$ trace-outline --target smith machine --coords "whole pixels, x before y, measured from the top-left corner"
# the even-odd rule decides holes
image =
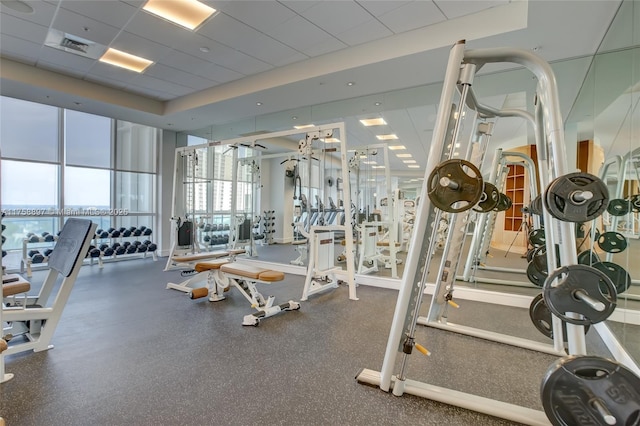
[[[640,370],[630,357],[617,358],[619,362],[587,354],[584,327],[588,324],[600,325],[616,308],[616,287],[609,277],[595,268],[577,263],[574,222],[594,220],[606,209],[608,201],[607,188],[598,177],[584,173],[570,173],[566,158],[563,126],[554,74],[550,65],[529,51],[513,49],[490,49],[466,50],[463,40],[453,47],[449,59],[426,169],[425,184],[422,190],[411,246],[401,284],[381,371],[363,370],[355,378],[361,383],[377,386],[398,396],[408,393],[517,422],[534,425],[554,424],[566,426],[579,424],[618,425],[637,424],[640,410]],[[475,73],[484,63],[515,62],[530,70],[538,80],[535,114],[539,174],[544,194],[543,218],[547,229],[545,241],[547,264],[554,265],[543,285],[543,299],[554,315],[554,333],[563,335],[562,323],[566,324],[567,352],[550,366],[542,380],[541,397],[544,412],[407,378],[407,365],[414,348],[424,354],[430,354],[425,347],[416,342],[416,332],[438,227],[430,230],[428,225],[437,224],[443,211],[450,213],[451,223],[461,218],[482,199],[501,197],[484,183],[476,164],[481,164],[486,144],[483,138],[467,150],[467,160],[451,159],[466,104],[485,115],[478,106],[472,88]],[[428,320],[435,323],[448,306],[454,306],[451,284],[443,285],[449,276],[454,276],[462,247],[462,238],[457,231],[447,242],[437,277]],[[394,375],[397,356],[401,353],[399,371]],[[459,95],[457,106],[453,103],[458,89]],[[454,253],[454,263],[447,254]],[[444,148],[449,140],[451,149]]]

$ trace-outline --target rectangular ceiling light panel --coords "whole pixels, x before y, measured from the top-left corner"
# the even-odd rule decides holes
[[[376,135],[376,138],[379,140],[397,140],[398,138],[399,137],[395,134],[386,134],[382,135]]]
[[[365,119],[359,120],[363,125],[367,127],[372,126],[387,125],[386,121],[382,118],[374,118],[372,119]]]
[[[141,73],[150,65],[154,62],[125,52],[110,48],[109,48],[99,60],[106,63],[133,71]]]
[[[148,12],[186,28],[190,30],[194,30],[199,27],[202,23],[214,14],[216,10],[198,1],[194,0],[148,0],[143,9]]]

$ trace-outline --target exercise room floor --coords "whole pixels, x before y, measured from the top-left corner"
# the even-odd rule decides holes
[[[357,383],[354,378],[361,368],[380,370],[398,292],[365,286],[358,287],[359,301],[349,301],[346,285],[311,297],[299,311],[288,312],[264,320],[259,327],[242,327],[242,317],[252,311],[239,292],[232,288],[223,302],[211,303],[204,299],[192,301],[183,293],[165,289],[166,282],[181,280],[179,271],[162,272],[164,262],[146,259],[106,264],[103,270],[96,266],[83,266],[53,340],[55,348],[46,352],[18,354],[6,357],[6,371],[16,375],[11,381],[0,385],[0,413],[10,425],[170,425],[325,424],[374,425],[407,424],[434,425],[510,425],[506,421],[408,395],[398,397]],[[417,341],[431,350],[432,356],[411,355],[407,377],[538,409],[540,380],[555,357],[439,330],[418,327]],[[466,301],[455,317],[456,322],[542,341],[547,340],[532,327],[526,310]],[[277,301],[300,300],[304,278],[289,274],[284,281],[259,287],[265,295],[274,294]],[[607,355],[596,334],[589,332],[588,342],[595,352]],[[34,272],[33,285],[43,282],[44,272]]]

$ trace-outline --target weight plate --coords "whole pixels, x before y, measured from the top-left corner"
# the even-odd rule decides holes
[[[535,252],[536,248],[531,248],[533,249],[528,250],[525,256],[526,256],[527,262],[531,262],[533,258],[533,256]]]
[[[598,246],[603,250],[609,253],[619,253],[623,251],[627,248],[627,241],[625,237],[620,233],[610,231],[612,232],[606,232],[600,235],[597,240]]]
[[[612,199],[607,207],[607,211],[614,216],[623,216],[629,213],[631,206],[629,200],[619,199]]]
[[[572,222],[584,222],[589,221],[601,215],[608,206],[609,198],[608,190],[605,184],[597,177],[587,173],[578,172],[565,175],[558,178],[551,182],[546,191],[544,199],[545,205],[550,214],[558,220]]]
[[[579,264],[588,265],[592,266],[596,263],[600,262],[600,259],[596,253],[590,250],[585,250],[578,255],[577,260]]]
[[[597,425],[615,425],[636,426],[640,425],[640,378],[621,364],[607,359],[595,356],[577,356],[573,355],[561,358],[550,366],[545,375],[541,384],[541,398],[545,413],[554,426]]]
[[[431,173],[428,180],[428,196],[435,206],[441,210],[452,213],[456,213],[468,210],[478,203],[483,192],[484,185],[481,174],[477,167],[471,163],[467,161],[459,159],[452,159],[440,163]],[[464,203],[464,204],[453,207],[458,203]]]
[[[618,295],[626,291],[629,287],[631,283],[631,278],[629,274],[623,267],[612,262],[603,261],[605,262],[601,262],[595,263],[592,266],[606,274],[610,278],[614,284],[616,291]],[[602,285],[600,290],[605,291],[606,287],[602,288]]]
[[[563,321],[578,325],[594,324],[606,320],[616,307],[617,299],[616,289],[610,278],[603,272],[590,266],[584,265],[568,265],[557,269],[547,277],[543,287],[543,296],[546,304],[551,311]],[[584,318],[574,318],[568,315],[570,313],[580,314]]]
[[[532,213],[538,215],[542,215],[542,208],[543,210],[542,203],[542,199],[540,194],[538,194],[530,203],[529,208],[531,212]]]
[[[500,193],[499,196],[499,201],[495,208],[497,212],[505,211],[509,209],[512,205],[512,201],[509,197],[502,193]]]
[[[528,264],[526,272],[527,277],[530,281],[532,283],[537,286],[542,288],[547,276],[541,273],[535,266],[533,260]]]
[[[544,335],[553,340],[552,312],[547,307],[542,294],[538,294],[532,301],[530,305],[529,312],[530,318],[537,329]],[[567,342],[566,322],[562,324],[564,329],[563,338],[564,342]],[[586,334],[591,326],[587,325],[584,328]]]
[[[486,213],[492,211],[496,207],[498,203],[500,198],[500,194],[496,187],[492,184],[488,182],[484,182],[484,188],[479,202],[475,208],[474,206],[474,210],[479,212]]]
[[[544,246],[546,241],[544,229],[535,229],[529,233],[529,240],[531,244],[535,247],[537,247]]]

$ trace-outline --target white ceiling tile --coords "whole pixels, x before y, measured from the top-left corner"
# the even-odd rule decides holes
[[[297,52],[292,55],[288,57],[285,57],[273,63],[274,66],[278,67],[286,65],[304,60],[309,58],[308,56],[298,52]]]
[[[130,23],[124,28],[127,32],[132,33],[148,40],[173,48],[183,48],[206,39],[197,33],[192,32],[145,12],[141,12],[135,14]]]
[[[377,17],[392,10],[407,4],[411,1],[391,0],[357,0],[357,3],[366,9],[373,15]]]
[[[243,1],[232,1],[223,9],[224,13],[262,32],[267,32],[272,29],[276,28],[284,22],[297,15],[293,11],[279,3],[274,1],[257,0],[247,0]]]
[[[295,55],[296,51],[252,28],[224,14],[220,14],[210,21],[199,30],[200,33],[231,48],[235,49],[273,65]]]
[[[38,64],[39,67],[42,62],[78,70],[73,75],[83,75],[89,71],[95,62],[95,60],[82,56],[49,47],[43,47]],[[46,64],[42,66],[46,69]]]
[[[301,14],[312,7],[322,2],[321,1],[311,0],[277,0],[282,4],[299,14]]]
[[[117,28],[94,20],[70,11],[61,8],[56,15],[52,27],[58,30],[87,39],[100,44],[108,46],[116,36],[120,30]],[[84,31],[85,27],[89,31]]]
[[[393,33],[377,20],[373,19],[339,34],[336,37],[350,46],[352,46],[393,35]]]
[[[331,38],[316,44],[304,50],[303,53],[307,54],[308,56],[313,57],[345,48],[348,46],[335,38],[331,37]]]
[[[120,89],[125,87],[126,83],[98,76],[93,73],[85,76],[84,80],[95,83],[103,85],[108,87],[112,87]]]
[[[82,70],[90,68],[90,63],[89,66],[78,67],[76,62],[72,61],[68,62],[68,66],[64,61],[50,62],[46,61],[45,59],[41,58],[38,62],[38,67],[47,70],[56,72],[78,78],[83,78],[86,72]],[[87,60],[86,58],[82,58],[78,58]]]
[[[478,12],[485,9],[510,3],[510,0],[458,0],[454,1],[448,0],[433,0],[448,19],[450,19]]]
[[[322,1],[301,13],[301,15],[318,26],[324,29],[331,34],[337,34],[346,31],[352,27],[359,25],[371,19],[371,15],[362,7],[353,1]]]
[[[128,88],[141,88],[161,91],[165,93],[170,93],[176,96],[182,96],[193,92],[194,90],[185,86],[171,83],[165,80],[155,78],[145,74],[141,74],[129,84]]]
[[[295,16],[277,27],[265,32],[266,34],[280,41],[297,50],[302,51],[309,47],[329,39],[333,38],[331,35],[317,26],[300,16]]]
[[[380,21],[395,33],[400,33],[430,25],[446,20],[446,18],[434,3],[430,1],[416,0],[392,10],[378,17]]]
[[[273,66],[243,53],[217,43],[210,48],[210,52],[197,55],[202,59],[228,69],[244,75],[249,75],[254,74],[272,69]]]
[[[42,1],[30,1],[29,4],[34,10],[31,14],[25,14],[3,7],[2,9],[2,14],[6,14],[31,21],[32,22],[48,27],[56,12],[56,6]]]
[[[220,83],[231,81],[244,77],[244,75],[237,72],[186,54],[175,50],[162,59],[162,64],[185,71],[198,76]]]
[[[138,10],[138,8],[123,2],[111,0],[109,1],[61,1],[60,6],[61,8],[84,16],[96,21],[120,28],[124,26]]]
[[[211,87],[217,84],[216,82],[208,79],[185,72],[179,69],[161,64],[155,64],[144,74],[159,79],[167,81],[179,81],[181,85],[194,89],[201,90]]]
[[[2,35],[2,57],[19,59],[19,62],[27,62],[32,64],[36,62],[42,50],[42,46],[38,44],[22,39],[10,36],[11,35]]]
[[[23,39],[40,45],[43,45],[48,32],[48,27],[37,24],[14,17],[14,16],[2,13],[0,16],[0,33]]]
[[[173,50],[165,45],[157,43],[128,32],[123,31],[116,37],[109,47],[111,47],[128,53],[136,55],[155,62],[159,61]]]
[[[108,64],[96,61],[94,65],[91,69],[91,76],[94,77],[104,78],[124,83],[125,85],[129,83],[139,75],[135,72],[131,71],[118,67]]]

